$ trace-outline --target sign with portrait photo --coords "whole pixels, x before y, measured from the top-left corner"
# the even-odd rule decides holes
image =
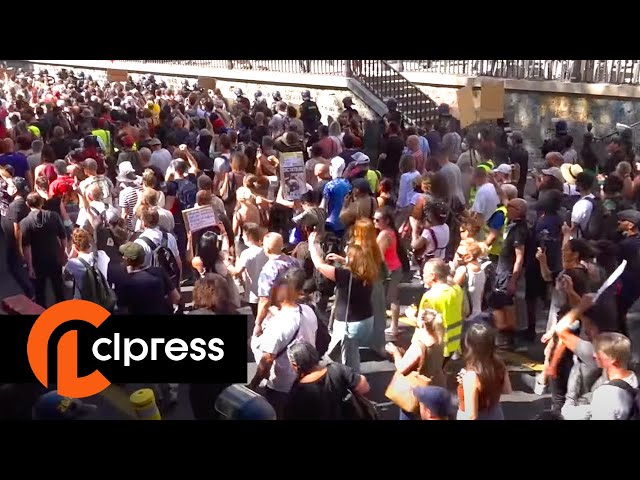
[[[286,152],[281,154],[280,169],[280,174],[283,198],[290,201],[299,200],[307,190],[303,152]]]

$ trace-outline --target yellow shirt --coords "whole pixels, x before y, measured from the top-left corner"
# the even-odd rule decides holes
[[[462,321],[463,301],[464,295],[462,289],[457,285],[451,285],[444,283],[437,283],[432,287],[423,295],[419,305],[419,311],[426,309],[433,309],[440,313],[443,319],[444,329],[445,333],[444,338],[444,356],[447,357],[455,352],[460,350],[460,345],[462,329]]]

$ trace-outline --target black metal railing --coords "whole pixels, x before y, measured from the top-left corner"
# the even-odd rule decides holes
[[[344,60],[127,60],[126,63],[134,63],[164,65],[182,65],[186,66],[219,69],[267,71],[286,73],[306,73],[320,75],[334,75],[343,76],[345,72]],[[114,63],[126,62],[124,61],[114,61]]]
[[[360,82],[381,100],[385,101],[390,98],[394,98],[398,106],[398,110],[409,122],[422,126],[426,120],[435,120],[437,116],[437,104],[427,95],[412,83],[407,80],[404,76],[384,60],[351,60],[347,66],[347,74],[351,76]]]
[[[469,76],[488,76],[512,79],[543,80],[570,81],[574,82],[622,84],[636,85],[640,84],[640,60],[401,60],[396,62],[399,70],[409,72],[423,72]]]

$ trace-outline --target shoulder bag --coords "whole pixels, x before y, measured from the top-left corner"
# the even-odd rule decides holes
[[[419,342],[422,351],[420,361],[417,370],[412,371],[404,376],[401,372],[396,371],[390,383],[385,392],[385,396],[393,402],[404,411],[410,413],[415,413],[419,411],[419,404],[418,400],[413,393],[413,389],[419,387],[428,386],[431,382],[430,378],[420,374],[426,360],[427,350],[425,345],[421,342]]]

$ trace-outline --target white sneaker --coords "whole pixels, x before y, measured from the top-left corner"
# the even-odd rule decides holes
[[[540,382],[539,381],[539,375],[538,375],[535,382],[534,391],[535,394],[540,396],[544,394],[547,388],[547,385]]]

